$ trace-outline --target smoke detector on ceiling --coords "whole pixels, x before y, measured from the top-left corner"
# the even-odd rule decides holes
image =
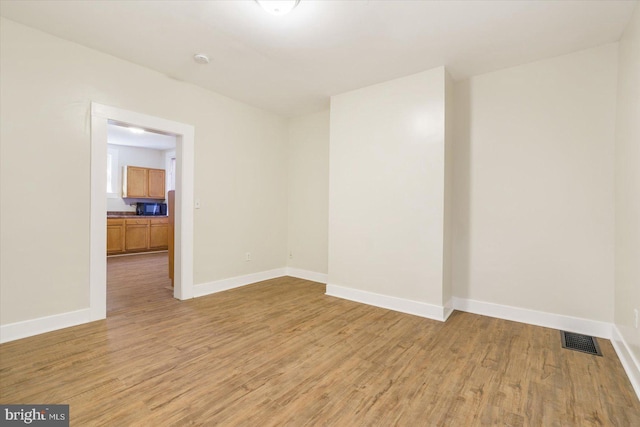
[[[205,54],[195,54],[193,57],[195,62],[199,64],[208,64],[210,61],[209,57]]]

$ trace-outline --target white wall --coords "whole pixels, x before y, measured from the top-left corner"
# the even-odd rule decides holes
[[[615,204],[616,209],[615,284],[615,323],[636,360],[636,371],[640,374],[640,331],[634,327],[633,308],[640,310],[640,6],[637,5],[632,18],[620,42],[616,134],[616,181]],[[635,380],[640,381],[640,376]]]
[[[161,150],[111,144],[107,144],[109,150],[115,150],[117,153],[118,162],[116,170],[117,182],[116,188],[118,197],[107,197],[107,211],[135,212],[135,205],[136,199],[122,199],[122,183],[123,167],[128,166],[135,166],[159,169],[165,169],[165,152]]]
[[[165,167],[164,150],[159,150],[146,148],[107,144],[109,148],[116,149],[118,152],[120,170],[125,165],[136,166],[149,168],[164,169]]]
[[[444,230],[444,204],[445,72],[444,67],[435,69],[335,96],[331,99],[329,219],[329,284],[439,306],[443,306]]]
[[[617,43],[474,77],[455,85],[456,133],[454,148],[454,293],[457,297],[606,322],[613,321],[614,212],[613,208],[614,138],[617,60]]]
[[[289,120],[288,161],[288,259],[287,266],[317,273],[327,274],[328,241],[329,126],[329,110]]]
[[[286,264],[286,232],[287,204],[286,157],[287,123],[282,118],[191,85],[179,82],[156,72],[7,20],[2,18],[0,29],[0,91],[0,147],[1,151],[0,186],[0,321],[3,325],[89,307],[90,101],[195,125],[195,196],[203,205],[194,215],[194,278],[196,284],[282,267]],[[252,252],[253,262],[244,262],[245,252]]]

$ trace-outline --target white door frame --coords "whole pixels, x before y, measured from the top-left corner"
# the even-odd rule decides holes
[[[193,236],[194,164],[194,126],[104,105],[91,102],[91,209],[90,232],[90,305],[91,320],[106,319],[106,174],[105,170],[107,158],[107,125],[110,120],[176,136],[176,192],[175,227],[174,297],[181,300],[193,298],[194,294],[193,273]]]

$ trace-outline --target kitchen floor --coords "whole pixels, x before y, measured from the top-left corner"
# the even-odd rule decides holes
[[[107,257],[107,317],[132,308],[173,298],[173,290],[168,274],[168,253],[164,252],[112,257]]]

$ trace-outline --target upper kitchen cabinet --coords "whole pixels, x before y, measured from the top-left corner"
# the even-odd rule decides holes
[[[131,166],[125,166],[123,173],[123,197],[138,198],[144,198],[148,197],[148,169],[146,168]]]
[[[165,199],[165,170],[139,167],[133,166],[125,166],[123,173],[123,198],[138,198],[161,199]]]
[[[150,198],[165,199],[165,170],[161,169],[148,169],[148,194]]]

